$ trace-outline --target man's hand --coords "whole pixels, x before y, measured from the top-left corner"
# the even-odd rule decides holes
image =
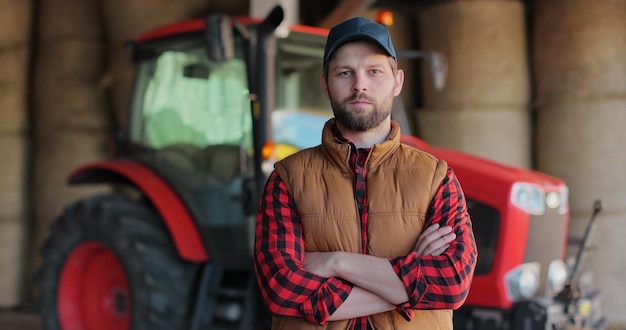
[[[453,241],[456,237],[450,226],[439,227],[439,224],[434,224],[425,229],[419,236],[414,250],[420,255],[424,256],[426,255],[439,256],[449,247],[449,243]]]

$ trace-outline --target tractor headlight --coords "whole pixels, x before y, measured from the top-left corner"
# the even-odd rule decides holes
[[[568,268],[566,264],[561,260],[553,260],[550,264],[548,269],[547,278],[547,284],[546,289],[548,295],[552,295],[562,291],[564,287],[568,277]]]
[[[546,206],[551,209],[557,209],[558,214],[566,214],[569,210],[569,200],[568,202],[569,194],[569,190],[567,186],[563,185],[556,191],[552,191],[546,194],[545,201],[546,199]]]
[[[533,215],[541,215],[545,213],[545,193],[541,186],[534,184],[521,182],[517,182],[513,184],[511,192],[511,203],[515,206]]]
[[[233,322],[238,322],[242,318],[243,314],[243,309],[242,305],[236,302],[232,301],[233,302],[221,302],[216,305],[214,312],[214,316],[222,320]]]
[[[536,262],[532,262],[519,265],[508,272],[505,276],[505,285],[507,290],[507,294],[510,300],[515,301],[531,298],[536,294],[539,287],[540,279],[540,263]]]

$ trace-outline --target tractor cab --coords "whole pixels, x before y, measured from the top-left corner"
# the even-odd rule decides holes
[[[285,38],[274,38],[272,26],[277,23],[229,20],[221,15],[202,21],[188,22],[150,32],[143,36],[131,47],[136,66],[136,78],[131,98],[129,128],[123,156],[137,160],[149,167],[165,179],[189,206],[211,258],[228,267],[249,267],[254,231],[254,223],[259,191],[273,168],[273,162],[298,150],[319,144],[321,128],[333,112],[318,83],[326,34],[295,29]],[[206,28],[196,29],[203,22]],[[180,33],[181,29],[188,29],[188,33]]]

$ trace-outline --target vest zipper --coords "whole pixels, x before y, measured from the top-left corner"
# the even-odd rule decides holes
[[[365,212],[366,207],[365,203],[360,204],[357,195],[357,184],[358,180],[359,172],[363,172],[363,180],[366,180],[366,165],[369,158],[369,153],[365,156],[365,160],[362,164],[361,160],[363,156],[362,152],[354,147],[351,151],[352,152],[356,153],[356,155],[352,170],[353,172],[353,184],[355,196],[355,204],[357,213],[358,231],[358,245],[359,253],[363,254],[367,254],[366,244],[368,243],[363,241],[363,231],[362,212]],[[368,197],[364,196],[363,198],[365,199]]]
[[[359,204],[355,197],[355,206],[357,215],[358,231],[358,248],[359,253],[363,254],[364,253],[363,249],[362,232],[363,229],[362,226],[361,212],[359,208]]]

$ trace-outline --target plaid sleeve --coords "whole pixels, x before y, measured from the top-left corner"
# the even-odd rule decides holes
[[[397,310],[406,318],[410,319],[413,315],[411,309],[458,309],[464,302],[468,293],[477,259],[477,250],[472,228],[471,220],[467,211],[465,198],[460,185],[452,169],[448,168],[446,176],[443,180],[430,205],[426,220],[425,227],[437,222],[442,226],[451,226],[456,236],[455,241],[451,242],[449,248],[441,256],[420,256],[413,252],[405,256],[390,259],[392,266],[406,286],[409,297],[409,301],[399,306]]]
[[[327,320],[347,298],[352,288],[351,284],[339,278],[324,278],[306,271],[302,266],[305,251],[301,225],[298,218],[295,204],[285,185],[274,171],[269,177],[261,197],[256,223],[256,234],[254,258],[254,264],[261,293],[271,313],[277,316],[301,317],[313,323],[324,324]]]

